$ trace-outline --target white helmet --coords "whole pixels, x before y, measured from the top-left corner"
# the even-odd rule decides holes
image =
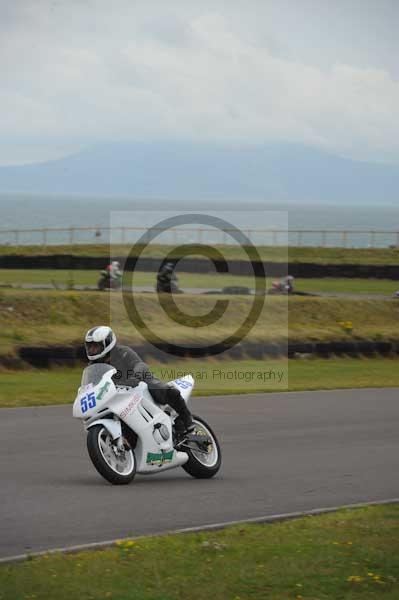
[[[85,347],[88,360],[97,360],[107,355],[116,344],[116,337],[112,329],[107,326],[97,326],[87,331],[85,338]]]

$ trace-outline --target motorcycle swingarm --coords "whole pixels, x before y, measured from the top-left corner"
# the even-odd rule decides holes
[[[177,445],[183,448],[187,448],[192,450],[199,451],[206,453],[208,453],[208,448],[211,443],[209,440],[204,440],[204,436],[194,434],[190,434],[183,440]]]

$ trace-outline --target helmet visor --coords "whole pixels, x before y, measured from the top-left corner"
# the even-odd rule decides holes
[[[104,349],[104,343],[102,342],[97,342],[94,341],[90,342],[86,342],[85,344],[87,356],[95,356],[101,353]]]

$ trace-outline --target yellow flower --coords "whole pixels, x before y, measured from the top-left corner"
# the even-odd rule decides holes
[[[353,583],[358,583],[362,582],[364,578],[360,576],[354,575],[347,577],[347,581]]]

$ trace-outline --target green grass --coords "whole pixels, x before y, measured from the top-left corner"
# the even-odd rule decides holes
[[[16,354],[19,346],[24,345],[80,344],[85,331],[93,325],[111,322],[121,340],[130,343],[141,343],[143,339],[130,320],[119,293],[64,291],[0,290],[0,354]],[[399,302],[395,300],[298,297],[267,297],[260,318],[245,339],[253,341],[277,341],[286,340],[288,334],[290,341],[361,339],[399,339]],[[179,296],[177,302],[182,311],[193,316],[194,325],[197,316],[205,314],[213,308],[217,299],[228,299],[228,308],[222,318],[212,325],[204,327],[191,327],[175,324],[160,307],[156,294],[134,294],[139,311],[146,324],[162,338],[171,342],[196,341],[200,344],[220,340],[224,336],[231,333],[248,315],[253,299],[245,296],[223,297],[192,295],[187,294]],[[350,337],[339,323],[350,320],[354,325]]]
[[[190,598],[201,600],[260,600],[265,599],[278,600],[301,599],[323,600],[354,599],[371,600],[396,600],[399,596],[399,508],[396,504],[350,510],[267,525],[242,524],[216,532],[173,535],[124,541],[108,549],[67,554],[46,555],[18,564],[0,566],[0,600],[68,600],[75,598],[86,600],[186,600]]]
[[[54,287],[61,284],[65,286],[79,285],[96,286],[99,278],[99,273],[94,270],[74,270],[70,271],[61,269],[0,269],[0,285],[14,285],[24,283],[54,285]],[[297,278],[295,282],[296,289],[308,292],[363,294],[371,294],[392,295],[399,287],[399,282],[390,280],[350,278]],[[245,286],[251,288],[255,287],[254,277],[217,274],[198,274],[181,272],[177,271],[180,286],[184,288],[220,288],[233,285]],[[133,285],[155,287],[156,274],[152,272],[138,272],[134,274]],[[267,279],[267,287],[271,286],[272,277]]]
[[[396,265],[399,261],[399,248],[345,248],[333,247],[329,248],[321,247],[292,247],[288,249],[289,262],[305,262],[321,264],[375,264],[386,265],[391,264]],[[44,247],[39,245],[29,246],[0,246],[0,255],[42,255],[65,254],[79,256],[109,256],[110,248],[108,244],[85,245],[61,245]],[[262,259],[270,261],[287,262],[287,248],[282,246],[259,246],[257,249]],[[215,246],[223,250],[225,258],[245,260],[245,254],[239,246],[221,246]],[[145,256],[164,257],[166,253],[170,251],[171,247],[153,244],[146,249]],[[112,256],[126,257],[132,249],[132,245],[114,245],[111,250]]]
[[[57,270],[33,269],[29,270],[19,269],[0,269],[0,284],[7,285],[26,283],[53,285],[61,284],[66,285],[85,285],[90,286],[97,285],[99,278],[99,272],[94,270],[76,270],[70,271],[61,269]],[[198,274],[181,272],[177,271],[180,286],[191,288],[221,288],[226,286],[237,285],[247,286],[252,288],[255,287],[255,281],[253,277],[231,275],[227,274]],[[133,286],[151,286],[154,290],[156,283],[156,272],[135,272],[133,279]]]
[[[210,360],[206,361],[184,360],[172,362],[166,366],[151,362],[150,366],[154,374],[166,381],[177,378],[183,373],[192,373],[197,381],[194,395],[210,395],[255,392],[290,391],[298,391],[324,389],[372,387],[399,387],[398,358],[334,358],[329,359],[265,360],[261,361],[249,360],[236,361],[226,360]],[[27,369],[20,371],[1,370],[0,407],[10,407],[61,404],[72,404],[79,385],[82,369],[78,367],[45,370]]]
[[[96,285],[99,278],[99,272],[94,270],[77,270],[55,269],[0,269],[0,283],[3,285],[8,285],[25,283],[26,284],[44,284],[48,285],[57,284],[61,284],[66,285],[70,283],[77,285]]]
[[[297,278],[295,281],[295,286],[297,290],[313,293],[321,292],[331,294],[355,294],[386,295],[390,296],[399,289],[399,282],[390,280],[366,278],[365,279],[355,278],[320,278],[311,279]]]

